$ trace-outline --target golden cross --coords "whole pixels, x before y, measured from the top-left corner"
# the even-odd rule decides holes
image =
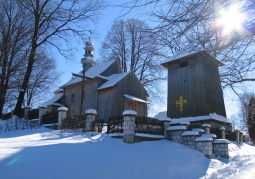
[[[180,111],[183,111],[183,104],[187,103],[187,99],[183,99],[183,96],[180,96],[179,101],[176,101],[176,105],[180,105]]]

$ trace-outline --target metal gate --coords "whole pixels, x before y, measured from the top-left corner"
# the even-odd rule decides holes
[[[124,117],[122,116],[117,116],[113,117],[109,117],[107,128],[107,134],[112,133],[123,133],[124,129],[123,128]]]
[[[56,112],[49,112],[44,115],[43,116],[43,124],[49,124],[58,123],[58,111],[54,111]]]

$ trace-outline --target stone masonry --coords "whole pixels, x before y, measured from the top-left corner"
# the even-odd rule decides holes
[[[225,128],[226,127],[222,126],[218,129],[221,131],[221,139],[225,139]]]
[[[124,132],[123,141],[126,143],[134,143],[135,141],[135,117],[137,114],[137,112],[132,110],[127,110],[122,113],[122,114],[124,117],[124,125],[123,123],[124,128]]]
[[[39,124],[41,125],[43,122],[43,115],[46,114],[47,110],[47,106],[39,106]]]
[[[195,143],[195,139],[199,136],[199,132],[195,131],[186,131],[182,133],[182,142],[183,144],[192,148],[196,149]]]
[[[186,129],[186,127],[184,126],[169,126],[167,129],[167,139],[170,140],[177,142],[182,143],[182,134]]]
[[[96,119],[97,111],[93,109],[88,109],[85,111],[86,119],[86,131],[92,131],[93,127],[93,123],[95,120]]]
[[[217,156],[221,156],[223,158],[229,158],[229,154],[228,145],[230,142],[226,139],[217,139],[213,142],[214,154]]]
[[[66,114],[68,110],[68,108],[64,107],[59,107],[58,110],[58,129],[60,130],[62,127],[63,120],[66,118]]]
[[[213,147],[212,143],[213,139],[212,138],[204,137],[199,137],[198,139],[197,137],[195,141],[196,149],[197,150],[204,154],[206,157],[211,159],[212,157],[213,151]]]
[[[210,130],[211,126],[210,124],[203,124],[202,127],[204,128],[205,134],[210,134]]]

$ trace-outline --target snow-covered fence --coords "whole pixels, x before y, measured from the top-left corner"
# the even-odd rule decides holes
[[[135,118],[135,133],[142,133],[149,134],[164,135],[164,121],[160,121],[156,119],[148,117],[143,117],[139,116]]]
[[[36,109],[32,109],[28,111],[28,118],[29,120],[34,119],[38,119],[39,117],[39,110],[37,107]]]

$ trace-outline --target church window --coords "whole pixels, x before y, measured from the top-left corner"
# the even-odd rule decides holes
[[[88,50],[88,53],[91,54],[91,50]]]
[[[74,103],[75,101],[75,94],[72,94],[71,97],[71,103]]]
[[[180,64],[180,68],[182,68],[188,66],[188,62],[186,61],[182,61]]]

